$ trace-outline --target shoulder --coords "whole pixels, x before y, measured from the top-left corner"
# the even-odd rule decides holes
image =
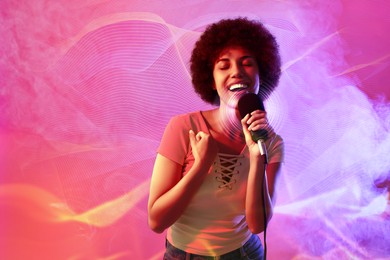
[[[284,140],[283,139],[280,135],[276,134],[275,134],[270,138],[269,139],[271,144],[276,145],[282,145],[284,144]]]
[[[284,142],[283,138],[279,135],[277,134],[275,134],[269,138],[266,142],[268,153],[269,162],[283,162],[284,160]]]
[[[170,119],[169,125],[172,127],[184,128],[189,130],[190,129],[199,129],[203,128],[204,124],[204,120],[202,116],[200,111],[195,111],[197,112],[193,112],[182,114],[181,114],[174,116]]]
[[[172,117],[167,125],[165,130],[159,147],[158,152],[165,157],[181,165],[185,164],[185,159],[190,147],[189,134],[189,130],[193,129],[196,133],[200,129],[202,124],[200,119],[201,117],[200,112],[192,112],[190,113],[177,115]]]
[[[199,111],[196,111],[192,112],[176,115],[171,118],[171,121],[178,121],[187,122],[193,120],[195,120],[201,118],[201,112]]]

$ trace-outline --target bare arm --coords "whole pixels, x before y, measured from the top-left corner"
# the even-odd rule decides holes
[[[252,233],[259,233],[264,231],[265,223],[268,223],[273,214],[273,204],[275,197],[275,189],[277,178],[281,169],[281,163],[277,163],[265,164],[264,159],[260,154],[260,153],[257,143],[253,142],[249,131],[252,130],[270,128],[265,117],[265,112],[254,112],[251,116],[247,115],[242,121],[243,129],[247,145],[250,152],[250,166],[247,185],[245,208],[246,208],[246,219],[248,226]],[[266,216],[266,220],[264,219],[263,192],[264,192]],[[264,175],[264,169],[266,166],[266,174]]]
[[[179,164],[159,154],[157,156],[152,176],[148,206],[148,222],[151,229],[156,232],[160,233],[173,224],[182,214],[194,195],[201,185],[213,161],[217,151],[216,145],[210,136],[200,131],[197,135],[190,131],[190,139],[192,150],[194,155],[195,161],[192,167],[186,175],[182,177],[182,166]]]
[[[273,163],[266,166],[266,173],[265,177],[266,185],[263,185],[263,174],[264,164],[261,159],[258,163],[255,159],[251,161],[251,167],[250,172],[248,178],[246,198],[246,218],[248,226],[252,233],[259,233],[264,231],[265,225],[265,221],[268,223],[272,217],[273,213],[273,203],[275,199],[275,186],[277,177],[281,167],[281,163]],[[266,221],[264,218],[263,197],[262,192],[264,192],[266,215]],[[257,166],[253,165],[257,163]]]

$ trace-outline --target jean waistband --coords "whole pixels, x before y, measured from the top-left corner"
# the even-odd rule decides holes
[[[178,251],[181,251],[184,255],[185,253],[185,259],[188,260],[196,259],[213,260],[233,259],[239,259],[246,256],[246,254],[243,246],[237,249],[224,254],[219,256],[208,256],[200,255],[189,253],[175,247],[167,240],[166,239],[167,247],[169,246],[173,248]]]

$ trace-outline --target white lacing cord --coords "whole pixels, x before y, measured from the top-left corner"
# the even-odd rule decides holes
[[[233,188],[233,184],[236,183],[236,178],[235,180],[234,175],[239,174],[239,170],[235,168],[241,165],[241,162],[239,162],[239,158],[243,157],[241,156],[225,154],[219,154],[219,161],[215,162],[215,168],[214,173],[218,174],[219,175],[214,178],[219,182],[220,182],[219,188],[227,188],[231,190]]]

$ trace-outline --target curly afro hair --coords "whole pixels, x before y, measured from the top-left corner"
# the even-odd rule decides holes
[[[217,93],[213,88],[214,83],[213,74],[214,63],[224,48],[231,46],[239,46],[251,52],[255,57],[259,68],[260,84],[260,93],[258,93],[263,100],[267,98],[277,86],[281,72],[280,68],[281,64],[278,45],[273,35],[266,29],[262,23],[244,18],[239,18],[235,19],[225,19],[213,24],[209,25],[196,43],[191,55],[190,66],[193,86],[195,90],[205,102],[212,104],[219,104],[219,97]]]

